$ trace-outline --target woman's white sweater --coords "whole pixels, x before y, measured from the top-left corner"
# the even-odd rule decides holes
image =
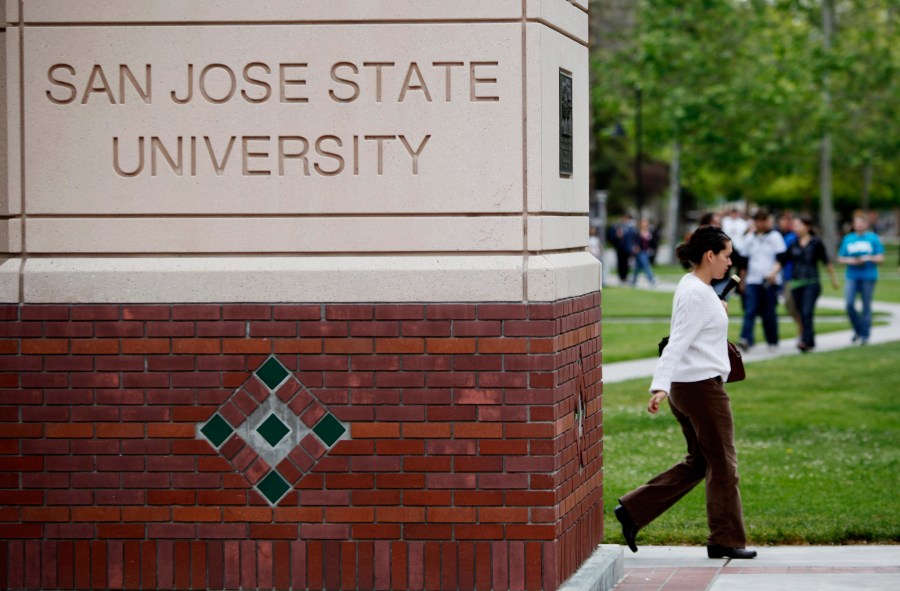
[[[714,289],[692,273],[688,273],[679,282],[674,297],[669,342],[658,361],[650,388],[650,392],[658,390],[670,392],[672,382],[696,382],[719,376],[726,381],[730,370],[727,348],[728,316]]]

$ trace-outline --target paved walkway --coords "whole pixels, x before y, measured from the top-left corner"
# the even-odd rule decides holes
[[[607,364],[602,367],[603,383],[613,383],[636,378],[651,377],[656,365],[657,357]],[[877,302],[873,304],[873,312],[884,312],[888,317],[876,317],[877,321],[887,320],[887,324],[873,327],[870,341],[870,345],[900,341],[900,304]],[[782,340],[775,351],[769,351],[765,345],[757,345],[744,355],[745,364],[774,358],[801,354],[796,348],[796,340],[792,338]],[[812,353],[837,350],[853,346],[851,340],[853,334],[852,330],[844,330],[820,335],[816,335],[816,350]],[[841,298],[823,297],[818,300],[818,307],[844,310],[844,302]],[[657,289],[674,291],[674,284],[661,284]]]
[[[900,591],[900,546],[794,546],[757,548],[759,556],[752,560],[707,559],[704,547],[639,547],[638,554],[625,550],[625,575],[614,591],[840,591],[861,590]],[[656,357],[603,365],[603,382],[608,383],[652,376],[657,361]],[[870,344],[900,341],[900,304],[874,302],[874,311],[886,313],[887,325],[873,327]],[[746,363],[799,354],[794,339],[786,339],[772,352],[764,346],[757,346],[744,355]],[[851,347],[852,330],[816,335],[817,351],[831,351]],[[823,308],[844,309],[844,301],[838,298],[822,297],[817,304]],[[674,283],[656,288],[674,290]]]
[[[900,589],[900,546],[814,546],[760,547],[758,558],[750,560],[707,559],[704,547],[663,547],[641,546],[636,554],[625,549],[625,575],[614,591],[848,591],[862,590],[895,591]]]

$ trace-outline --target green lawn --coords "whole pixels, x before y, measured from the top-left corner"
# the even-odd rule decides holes
[[[666,291],[658,291],[642,289],[633,289],[629,287],[605,287],[602,291],[602,312],[604,320],[614,318],[669,318],[671,313],[673,293]]]
[[[602,328],[603,350],[603,363],[612,363],[658,356],[657,344],[661,338],[669,333],[669,320],[645,322],[613,321],[605,321]],[[837,321],[820,321],[816,323],[816,334],[818,335],[851,328],[848,320]],[[798,333],[796,324],[791,321],[779,323],[779,340],[795,340]],[[741,324],[733,321],[729,327],[729,339],[735,343],[739,338]],[[761,324],[758,320],[755,327],[756,343],[765,343]]]
[[[900,357],[900,343],[896,343],[747,364],[748,380],[727,387],[732,398],[746,523],[751,544],[834,544],[858,542],[900,542],[900,398],[897,394],[896,362]],[[612,513],[618,497],[679,461],[685,452],[682,434],[666,405],[656,417],[645,412],[648,379],[604,385],[604,484],[606,504],[606,543],[623,543],[620,528]],[[703,544],[707,534],[702,484],[639,534],[638,544]]]
[[[875,290],[874,299],[887,302],[900,303],[900,278],[895,267],[882,268]],[[844,298],[844,293],[843,270],[838,276],[841,283],[841,290],[835,290],[831,287],[829,282],[823,285],[823,295]]]
[[[671,313],[673,293],[669,291],[657,291],[646,289],[636,289],[628,287],[609,286],[602,289],[602,311],[604,319],[639,318],[669,318]],[[732,319],[741,317],[743,312],[739,297],[731,297],[729,303],[729,315]],[[819,307],[816,312],[816,316],[845,316],[845,311]],[[785,308],[780,303],[776,313],[782,318],[786,313]],[[876,299],[882,299],[878,289],[889,282],[880,282],[876,289]],[[835,292],[830,294],[837,296]],[[842,292],[839,297],[843,297]]]
[[[602,291],[603,333],[603,363],[610,363],[657,356],[657,342],[669,332],[669,321],[673,296],[671,292],[621,287],[607,287]],[[820,307],[816,315],[816,334],[850,329],[850,325],[843,310],[824,309]],[[742,307],[738,298],[732,298],[729,309],[729,315],[732,321],[729,330],[729,338],[735,343],[739,338]],[[789,320],[783,306],[779,305],[778,314],[782,321],[779,325],[779,337],[783,340],[795,340],[798,333],[796,324]],[[757,321],[755,330],[757,343],[764,343],[761,322]],[[876,325],[884,323],[879,321],[876,313]]]

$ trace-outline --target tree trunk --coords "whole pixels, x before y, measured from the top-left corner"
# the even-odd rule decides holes
[[[681,184],[680,180],[681,174],[681,147],[680,143],[677,139],[673,146],[672,158],[670,172],[670,179],[669,202],[666,222],[665,227],[665,237],[667,245],[667,251],[671,262],[676,262],[674,254],[676,245],[680,242],[678,234],[678,227],[680,202],[681,194],[680,190]]]
[[[830,133],[826,130],[821,141],[820,164],[820,221],[823,234],[822,238],[829,252],[834,252],[837,247],[837,235],[833,201],[832,160],[832,139]],[[834,0],[823,0],[822,9],[823,47],[826,53],[830,52],[834,30]],[[823,80],[823,98],[827,112],[830,112],[832,99],[829,89],[828,74]]]

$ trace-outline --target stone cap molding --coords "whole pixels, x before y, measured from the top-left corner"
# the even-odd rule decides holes
[[[391,256],[275,257],[57,258],[11,258],[0,264],[0,301],[7,303],[148,303],[359,302],[499,302],[522,301],[525,292],[529,301],[553,301],[599,291],[601,286],[600,262],[586,252],[522,256]]]
[[[176,253],[184,255],[227,254],[298,254],[305,253],[350,254],[497,253],[522,251],[526,246],[530,252],[581,249],[587,246],[588,218],[583,215],[550,216],[530,215],[525,219],[520,215],[494,216],[362,216],[146,217],[32,217],[28,219],[28,231],[25,243],[27,253],[38,255],[163,255]],[[8,227],[0,226],[0,245],[13,254],[21,251],[21,220],[13,219]]]
[[[364,0],[192,0],[188,2],[181,0],[84,0],[62,3],[57,0],[27,0],[20,16],[18,0],[4,0],[5,20],[10,23],[49,24],[118,23],[161,23],[204,22],[214,23],[259,22],[262,13],[266,22],[282,21],[295,23],[368,22],[475,21],[529,20],[542,23],[565,32],[583,44],[588,44],[588,0],[527,0],[523,9],[522,0],[492,0],[488,2],[468,0],[393,0],[389,3]]]

